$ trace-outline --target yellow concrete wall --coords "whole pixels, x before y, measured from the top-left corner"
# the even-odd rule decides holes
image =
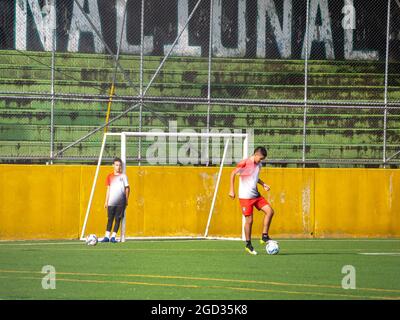
[[[271,234],[276,237],[400,237],[400,171],[376,169],[303,169],[263,168],[260,177],[271,186],[271,191],[262,193],[269,200],[276,212],[271,229]],[[78,238],[83,223],[95,170],[95,166],[72,166],[0,165],[0,239],[47,239]],[[132,190],[131,198],[127,210],[127,236],[162,236],[200,235],[204,232],[216,180],[218,168],[170,167],[128,167],[127,172]],[[210,229],[210,235],[236,237],[241,235],[241,213],[238,200],[231,200],[228,195],[230,169],[225,167]],[[106,210],[104,206],[106,175],[113,171],[110,165],[101,168],[92,208],[87,227],[87,232],[102,235],[106,224]],[[253,235],[258,237],[262,227],[262,214],[256,211]]]
[[[76,238],[79,230],[79,210],[80,196],[79,187],[81,179],[81,167],[53,166],[38,166],[0,165],[0,239],[40,239],[63,238]]]
[[[319,209],[315,213],[315,233],[317,237],[348,236],[376,237],[383,236],[400,236],[400,170],[360,169],[355,170],[339,169],[315,170],[315,207]]]

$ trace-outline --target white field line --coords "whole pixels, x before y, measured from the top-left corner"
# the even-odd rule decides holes
[[[54,242],[46,243],[44,242],[42,243],[38,241],[38,242],[17,243],[7,243],[9,242],[0,243],[0,247],[3,246],[38,246],[45,245],[43,246],[50,245],[80,245],[83,243],[73,240],[69,241],[71,242]]]
[[[74,240],[58,242],[57,241],[51,242],[42,242],[43,240],[0,240],[0,246],[28,246],[67,245],[75,245],[82,244],[82,241],[78,240]],[[288,242],[296,242],[313,243],[326,241],[333,242],[339,242],[344,241],[349,242],[399,242],[400,244],[400,239],[275,239],[281,243]],[[127,242],[144,242],[169,243],[192,242],[201,241],[198,239],[187,239],[165,240],[131,240]],[[225,240],[213,239],[200,240],[203,241],[216,241],[220,242]],[[364,249],[347,249],[350,250],[366,250]]]
[[[373,253],[369,252],[365,252],[363,253],[359,253],[357,254],[366,255],[370,255],[375,256],[382,255],[399,256],[400,256],[400,252],[377,252]]]
[[[79,248],[75,247],[59,247],[46,246],[46,251],[69,251],[74,252],[81,251],[88,252],[92,250],[91,252],[120,252],[169,252],[222,252],[242,252],[242,248],[171,248],[133,248],[119,247],[119,245],[104,245],[101,244],[96,246],[83,246]],[[371,250],[366,248],[360,249],[361,248],[347,249],[340,249],[306,248],[298,248],[294,249],[292,248],[286,254],[283,249],[281,255],[302,253],[303,255],[316,253],[337,254],[363,254],[362,251]],[[11,245],[0,245],[0,249],[7,250],[15,250],[16,246],[9,244]],[[395,250],[394,252],[386,254],[396,255],[400,254],[396,249],[385,249],[388,250]],[[19,245],[17,246],[24,247]]]

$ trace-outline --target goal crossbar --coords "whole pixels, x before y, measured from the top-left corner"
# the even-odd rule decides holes
[[[248,139],[248,134],[236,133],[204,133],[186,132],[188,133],[182,132],[122,132],[118,133],[114,132],[109,132],[104,134],[107,136],[124,136],[145,137],[149,136],[154,137],[164,137],[171,136],[176,137],[174,136],[183,137],[203,137],[236,138],[241,138]]]
[[[232,138],[243,138],[243,159],[248,156],[249,135],[241,133],[219,133],[171,132],[167,133],[163,132],[104,132],[99,158],[97,164],[90,195],[83,225],[80,238],[81,240],[85,240],[85,233],[88,219],[94,195],[96,183],[97,183],[101,163],[107,138],[109,136],[120,136],[121,140],[121,156],[123,173],[126,173],[126,137],[191,137],[214,138],[226,138],[223,154],[218,172],[216,185],[214,190],[213,197],[209,212],[206,228],[203,236],[172,236],[164,237],[160,236],[154,237],[126,237],[126,216],[125,212],[122,220],[120,241],[123,242],[127,239],[145,240],[166,239],[214,239],[237,240],[244,239],[244,218],[242,218],[242,229],[241,238],[223,237],[215,237],[209,236],[209,229],[218,191],[224,163],[229,143]]]

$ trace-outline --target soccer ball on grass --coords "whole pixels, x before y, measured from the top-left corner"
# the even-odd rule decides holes
[[[98,239],[96,235],[95,234],[91,234],[86,237],[86,244],[90,246],[94,246],[98,243]]]
[[[267,254],[271,255],[275,255],[279,253],[279,247],[278,242],[273,240],[269,240],[266,245],[266,250]]]

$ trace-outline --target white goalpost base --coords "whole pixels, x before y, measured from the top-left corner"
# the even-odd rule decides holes
[[[80,237],[80,240],[85,240],[85,232],[97,182],[106,142],[108,136],[120,136],[121,142],[121,154],[120,156],[122,161],[123,173],[126,173],[126,143],[127,137],[188,137],[211,138],[225,138],[226,140],[220,166],[218,171],[217,180],[208,216],[207,224],[205,227],[205,231],[203,236],[160,236],[138,237],[126,237],[126,212],[124,212],[124,216],[121,225],[121,231],[120,242],[124,242],[127,240],[207,240],[245,240],[244,231],[244,224],[245,220],[242,216],[242,226],[241,237],[236,238],[232,237],[217,237],[209,236],[209,230],[217,196],[223,167],[227,152],[230,140],[234,138],[243,138],[243,158],[247,158],[248,154],[249,134],[231,133],[176,133],[150,132],[121,132],[119,133],[106,133],[104,134],[99,157],[96,168],[88,204],[82,229]]]
[[[125,240],[177,240],[223,240],[238,241],[242,240],[242,238],[236,237],[227,237],[207,236],[208,237],[200,236],[149,236],[147,237],[125,237]]]

